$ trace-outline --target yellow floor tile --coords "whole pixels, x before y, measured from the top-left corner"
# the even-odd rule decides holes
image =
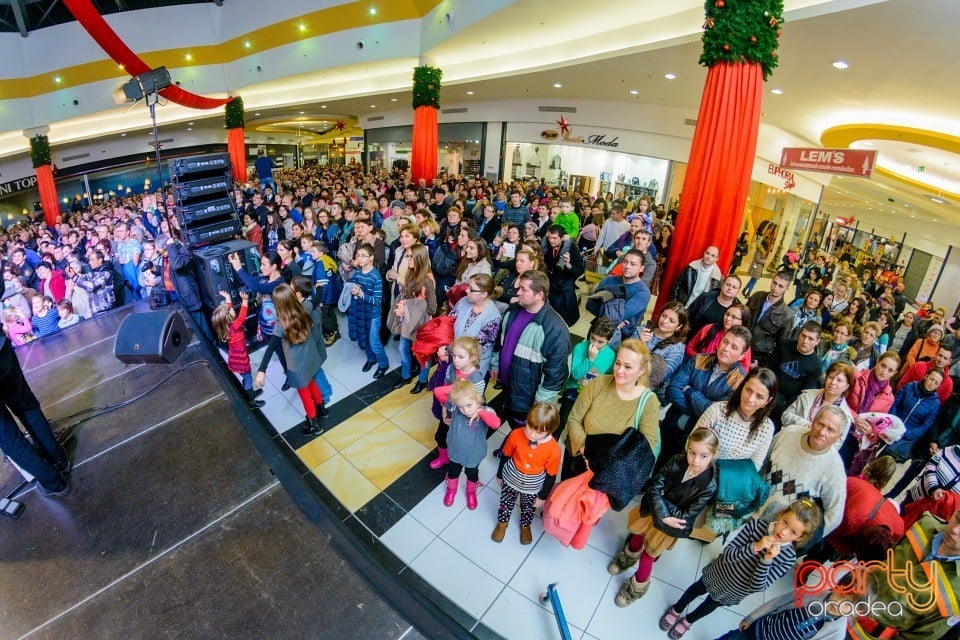
[[[386,421],[385,417],[370,407],[366,407],[326,433],[322,437],[338,451],[342,451],[346,448],[371,431],[380,424]]]
[[[429,392],[425,391],[415,397],[409,393],[411,387],[407,386],[395,391],[369,405],[386,418],[391,418],[399,412],[408,407],[419,399],[427,396]]]
[[[318,437],[296,450],[297,454],[304,463],[309,469],[313,469],[330,458],[337,454],[337,450],[322,437]]]
[[[433,396],[424,394],[421,398],[417,399],[414,403],[402,410],[392,417],[391,422],[429,449],[433,449],[436,445],[434,437],[438,421],[431,412]]]
[[[371,482],[380,489],[384,489],[427,455],[429,451],[425,446],[390,422],[380,425],[349,447],[343,450],[342,455]]]
[[[380,493],[380,491],[341,455],[338,454],[316,467],[313,472],[331,493],[350,511],[354,512]]]

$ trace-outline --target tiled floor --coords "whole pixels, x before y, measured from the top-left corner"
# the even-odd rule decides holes
[[[503,544],[491,542],[499,494],[495,478],[496,460],[489,455],[482,465],[478,510],[466,510],[462,487],[453,508],[442,506],[442,472],[428,469],[433,453],[436,422],[430,411],[432,399],[427,392],[413,397],[408,386],[396,391],[389,390],[400,374],[396,369],[379,381],[360,370],[365,358],[356,345],[344,337],[331,348],[324,368],[333,387],[328,431],[320,436],[301,436],[299,426],[304,419],[298,396],[292,391],[280,392],[283,378],[278,362],[269,364],[263,413],[329,491],[370,531],[406,572],[414,572],[449,602],[438,602],[479,637],[530,638],[560,638],[549,602],[541,605],[539,597],[549,583],[560,581],[559,591],[574,639],[621,639],[628,633],[641,637],[666,637],[656,626],[661,613],[699,576],[700,569],[720,552],[720,541],[707,545],[694,541],[681,541],[656,564],[652,588],[642,600],[623,610],[612,602],[624,577],[610,577],[605,568],[623,541],[627,511],[607,513],[594,530],[586,548],[580,551],[562,547],[554,538],[543,534],[538,518],[533,524],[534,544],[520,546],[516,514]],[[721,609],[692,628],[687,638],[708,640],[736,626],[744,614],[764,601],[760,593],[736,607]],[[507,426],[489,436],[488,448],[491,453],[506,438]],[[768,590],[768,598],[791,588],[787,577]],[[583,337],[590,320],[586,312],[571,333]],[[392,368],[400,364],[395,341],[386,345]],[[487,398],[495,408],[497,391],[489,389]],[[250,356],[257,367],[262,351]]]

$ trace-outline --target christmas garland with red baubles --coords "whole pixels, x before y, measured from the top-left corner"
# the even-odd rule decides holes
[[[709,68],[719,62],[749,62],[761,64],[765,81],[778,65],[777,50],[783,22],[783,0],[706,0],[704,30],[702,37],[703,51],[699,63]]]

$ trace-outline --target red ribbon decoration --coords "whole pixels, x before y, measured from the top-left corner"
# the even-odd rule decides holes
[[[90,0],[63,0],[65,5],[88,33],[109,56],[134,77],[147,72],[152,69],[144,62],[126,45],[106,22]],[[175,85],[171,85],[159,92],[165,99],[189,108],[200,109],[211,109],[223,106],[233,98],[229,97],[220,99],[209,98],[186,91]]]

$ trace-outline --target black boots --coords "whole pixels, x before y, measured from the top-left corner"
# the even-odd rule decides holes
[[[264,406],[265,402],[256,398],[263,393],[263,389],[251,389],[245,391],[246,396],[248,401],[248,406],[251,408],[260,408]]]

